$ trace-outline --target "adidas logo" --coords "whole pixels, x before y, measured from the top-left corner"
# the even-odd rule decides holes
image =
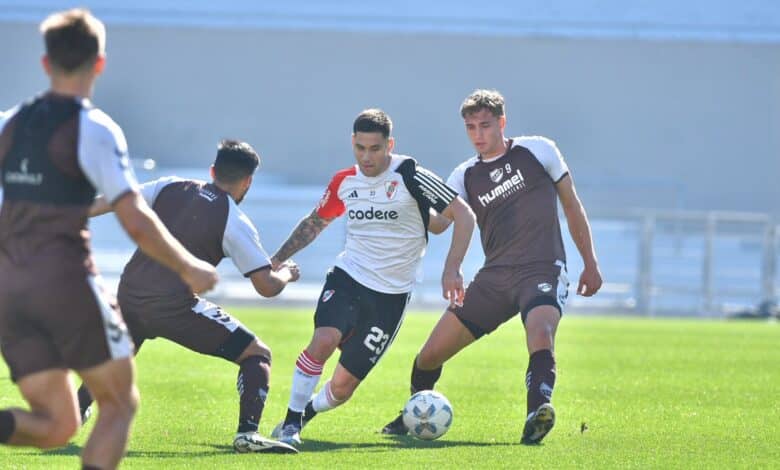
[[[358,198],[358,194],[357,190],[353,190],[347,197],[347,199],[353,199]]]

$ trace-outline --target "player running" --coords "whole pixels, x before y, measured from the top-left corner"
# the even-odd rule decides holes
[[[238,426],[233,445],[237,452],[296,453],[295,449],[288,445],[262,436],[257,431],[268,393],[271,368],[271,351],[257,336],[219,306],[191,293],[171,271],[137,250],[122,273],[118,291],[118,300],[138,351],[145,340],[160,337],[166,338],[193,351],[221,358],[239,365],[237,384],[240,405]],[[244,142],[225,140],[220,143],[214,164],[210,168],[212,182],[166,177],[141,185],[141,194],[176,238],[195,255],[215,266],[225,257],[229,257],[238,270],[251,281],[256,291],[264,297],[276,296],[290,283],[299,279],[298,267],[292,262],[283,263],[277,270],[271,270],[271,262],[261,244],[258,232],[248,217],[238,208],[251,186],[254,173],[259,165],[259,156],[251,146]],[[78,393],[82,416],[88,416],[91,397],[83,385]],[[96,216],[111,210],[104,198],[98,198],[89,215]]]
[[[0,346],[10,372],[30,410],[15,408],[0,410],[0,443],[14,446],[57,447],[65,445],[79,427],[79,415],[69,369],[75,370],[95,394],[100,411],[96,424],[81,454],[83,469],[115,469],[125,452],[129,429],[139,400],[134,381],[133,345],[119,311],[103,289],[90,253],[87,215],[97,190],[104,194],[127,233],[147,255],[165,265],[186,290],[200,292],[212,288],[217,279],[214,267],[193,257],[170,234],[140,196],[129,164],[126,140],[118,124],[89,102],[95,80],[105,67],[105,26],[86,10],[76,9],[52,14],[40,26],[47,50],[42,64],[51,81],[49,91],[12,109],[0,121],[0,185],[4,186],[0,216]]]
[[[476,90],[462,103],[461,112],[468,135],[478,154],[458,166],[447,180],[469,204],[476,214],[486,261],[469,286],[462,305],[451,305],[438,322],[413,362],[410,392],[433,389],[445,362],[471,343],[494,330],[519,312],[526,330],[527,347],[530,357],[526,375],[527,399],[527,416],[521,440],[528,444],[539,443],[555,424],[555,412],[550,402],[555,380],[554,337],[568,294],[568,281],[557,207],[559,199],[566,216],[570,233],[584,262],[584,270],[580,277],[577,293],[586,296],[595,295],[602,283],[587,217],[575,190],[569,170],[554,142],[543,137],[520,137],[509,139],[504,137],[506,121],[503,96],[495,90]],[[408,431],[400,416],[383,428],[385,434],[404,434]],[[431,222],[441,231],[450,222],[440,217]]]
[[[391,345],[401,323],[427,242],[427,230],[432,210],[455,223],[454,233],[442,276],[443,295],[454,302],[462,298],[464,291],[460,267],[474,228],[474,216],[463,200],[436,175],[423,168],[412,158],[393,154],[392,122],[386,113],[376,108],[360,112],[353,124],[352,146],[357,164],[336,173],[317,208],[299,223],[287,240],[271,259],[276,266],[311,243],[328,224],[341,215],[347,215],[345,248],[328,274],[314,316],[315,330],[310,343],[297,359],[286,418],[271,435],[289,444],[299,445],[301,428],[318,413],[330,410],[345,403]],[[330,380],[312,397],[325,362],[338,347],[342,350],[339,361]]]

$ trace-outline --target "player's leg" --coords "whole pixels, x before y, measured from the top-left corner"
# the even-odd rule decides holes
[[[31,407],[29,411],[16,408],[0,410],[0,443],[16,446],[33,446],[41,448],[50,448],[64,446],[78,429],[79,422],[73,385],[66,369],[51,369],[27,375],[18,380],[17,384],[23,397]]]
[[[359,310],[358,302],[360,285],[345,272],[338,268],[333,268],[327,275],[326,280],[319,298],[314,317],[315,328],[312,338],[307,346],[297,358],[293,375],[291,390],[287,413],[283,422],[275,428],[272,437],[278,437],[285,442],[296,444],[300,443],[299,433],[303,426],[304,411],[313,394],[320,379],[324,364],[339,346],[343,339],[350,335],[357,321]]]
[[[529,354],[529,361],[526,373],[527,401],[527,416],[523,431],[522,442],[528,444],[538,444],[549,432],[555,424],[555,413],[551,400],[556,378],[556,365],[554,353],[554,340],[567,296],[568,282],[566,278],[565,267],[560,263],[550,272],[534,277],[529,286],[525,288],[525,297],[526,305],[523,309],[522,316],[526,332],[527,347]]]
[[[493,270],[481,270],[467,288],[463,306],[452,307],[445,312],[436,325],[413,362],[410,381],[410,394],[425,390],[432,390],[440,377],[444,363],[463,349],[484,335],[489,333],[517,312],[507,294],[507,290],[501,281],[507,276],[503,271]],[[382,433],[395,435],[406,434],[408,430],[404,423],[400,412],[395,419],[383,427]]]
[[[98,406],[98,414],[96,423],[82,453],[83,465],[101,469],[116,468],[125,452],[131,423],[139,402],[139,394],[134,382],[135,371],[132,358],[123,358],[109,361],[94,367],[77,371],[80,376],[91,392]]]
[[[258,429],[270,387],[271,359],[271,349],[252,334],[252,339],[235,361],[239,366],[239,371],[237,379],[237,389],[240,397],[239,414],[239,422],[236,436],[233,443],[235,449],[240,452],[296,453],[295,448],[287,444],[264,437],[258,433]],[[228,340],[239,341],[235,331]]]

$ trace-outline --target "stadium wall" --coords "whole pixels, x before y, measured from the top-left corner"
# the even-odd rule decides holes
[[[577,177],[584,200],[591,211],[641,207],[759,211],[780,215],[780,132],[780,44],[616,40],[440,35],[114,26],[109,24],[108,68],[98,87],[95,100],[123,126],[135,157],[150,157],[165,165],[198,166],[209,164],[219,137],[236,137],[248,140],[264,155],[264,171],[276,173],[291,183],[325,183],[333,171],[351,163],[349,140],[352,119],[360,109],[374,105],[386,109],[395,120],[398,152],[414,155],[431,169],[444,174],[471,153],[458,112],[459,101],[477,86],[501,89],[508,99],[509,134],[543,134],[555,138]],[[38,60],[42,47],[34,24],[0,23],[0,55],[3,65],[0,107],[6,108],[45,87]]]

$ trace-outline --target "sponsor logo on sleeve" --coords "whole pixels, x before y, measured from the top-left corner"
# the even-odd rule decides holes
[[[546,293],[550,292],[552,288],[552,285],[549,283],[539,283],[537,287],[541,292]]]

